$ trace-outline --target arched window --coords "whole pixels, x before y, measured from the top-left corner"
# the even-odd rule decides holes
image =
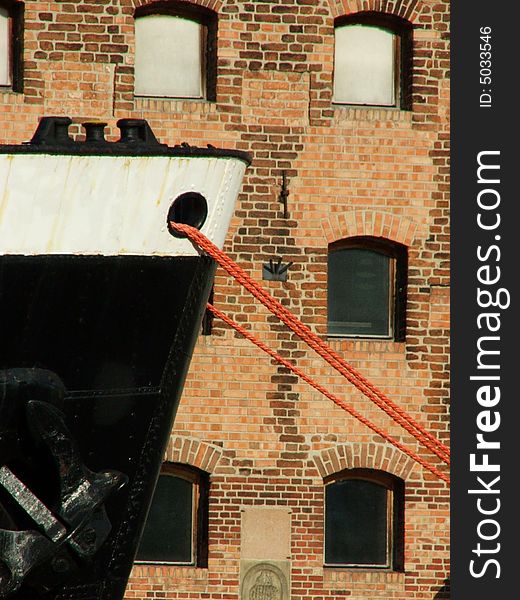
[[[145,96],[202,99],[215,100],[216,49],[216,35],[217,21],[216,14],[211,10],[184,2],[158,2],[138,8],[135,14],[135,95]]]
[[[21,92],[23,88],[22,65],[23,25],[23,3],[12,0],[0,0],[0,87],[10,88],[14,91]]]
[[[136,558],[138,562],[192,565],[202,567],[207,566],[208,497],[208,475],[204,472],[189,466],[166,463],[162,469],[157,484],[145,527]]]
[[[346,104],[398,107],[406,109],[410,108],[411,102],[412,34],[412,27],[409,22],[393,15],[371,12],[362,12],[340,17],[335,22],[334,102]]]
[[[384,568],[398,571],[403,569],[404,529],[404,483],[401,479],[383,471],[368,469],[350,469],[326,480],[325,497],[325,565],[330,566],[377,568]]]
[[[368,236],[349,238],[329,245],[328,265],[328,335],[339,337],[376,337],[405,341],[407,258],[406,246],[383,239]]]

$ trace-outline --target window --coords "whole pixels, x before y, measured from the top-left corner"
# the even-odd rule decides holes
[[[387,338],[402,342],[405,338],[407,253],[405,246],[380,238],[358,237],[335,242],[329,246],[328,263],[328,336]]]
[[[345,16],[336,20],[335,27],[334,101],[338,103],[409,108],[411,100],[411,45],[412,29],[410,23],[398,17],[391,15],[367,12]]]
[[[14,91],[21,92],[23,87],[22,68],[23,15],[23,3],[10,0],[0,0],[0,87],[10,88]]]
[[[215,100],[216,44],[216,14],[207,9],[186,3],[159,2],[137,9],[135,16],[135,94],[143,96],[204,99]]]
[[[382,471],[367,469],[352,469],[343,473],[326,483],[325,494],[325,566],[380,568],[403,570],[404,526],[403,499],[404,495],[404,482],[400,479]]]
[[[165,464],[160,474],[136,558],[136,562],[146,562],[191,565],[202,567],[207,566],[207,534],[208,516],[207,512],[208,482],[207,474],[194,468],[179,465]]]

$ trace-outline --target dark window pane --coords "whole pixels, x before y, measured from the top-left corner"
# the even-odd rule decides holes
[[[387,541],[387,497],[388,491],[385,487],[369,481],[351,479],[338,482],[326,487],[325,554],[325,560],[327,564],[373,565],[388,566]]]
[[[146,561],[187,563],[191,563],[193,559],[192,551],[193,483],[178,477],[167,475],[160,475],[156,489],[142,539],[137,555],[137,560]]]
[[[343,335],[386,336],[390,334],[389,306],[390,278],[390,257],[369,249],[348,248],[330,252],[328,260],[328,305],[329,335]]]

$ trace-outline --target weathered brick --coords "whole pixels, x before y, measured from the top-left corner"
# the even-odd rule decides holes
[[[401,0],[351,2],[304,0],[215,2],[211,0],[193,1],[219,10],[217,102],[164,99],[136,99],[133,94],[134,10],[139,1],[76,1],[26,4],[25,94],[2,94],[2,142],[29,140],[41,114],[69,114],[108,121],[107,136],[118,139],[117,118],[145,115],[162,142],[226,146],[250,151],[254,161],[247,171],[225,249],[255,279],[261,278],[262,265],[271,258],[291,262],[287,282],[264,282],[269,291],[323,338],[327,330],[327,244],[349,236],[389,236],[409,247],[407,342],[366,339],[331,339],[332,348],[406,409],[417,415],[445,442],[449,442],[448,398],[449,297],[440,292],[449,286],[449,89],[448,2]],[[448,490],[432,476],[384,446],[382,439],[313,391],[215,319],[212,333],[198,343],[174,427],[175,441],[189,439],[189,448],[179,441],[175,460],[190,460],[211,470],[209,570],[183,566],[135,566],[127,591],[127,598],[185,598],[217,600],[239,596],[240,509],[245,505],[292,507],[291,599],[331,600],[347,593],[352,600],[433,600],[449,574]],[[354,464],[397,470],[406,480],[406,573],[323,569],[323,477]],[[344,7],[391,12],[413,22],[416,32],[411,111],[332,104],[334,35],[333,23]],[[398,437],[403,432],[376,409],[264,309],[257,306],[238,284],[218,269],[215,282],[214,303],[331,390]],[[284,219],[279,199],[283,171],[287,172],[289,219]],[[223,452],[203,454],[198,443],[220,448]]]

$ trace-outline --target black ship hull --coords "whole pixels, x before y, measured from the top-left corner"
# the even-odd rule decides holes
[[[121,600],[141,535],[213,279],[215,264],[168,227],[171,220],[197,227],[222,249],[249,156],[244,152],[183,144],[171,147],[159,142],[144,119],[120,119],[117,123],[121,133],[119,141],[104,140],[105,123],[85,122],[85,141],[69,136],[70,117],[43,117],[30,143],[0,148],[0,597],[16,600]]]
[[[45,418],[59,420],[61,414],[66,427],[57,437],[69,437],[77,457],[91,473],[117,472],[123,484],[103,499],[102,506],[95,505],[93,521],[102,519],[103,543],[89,554],[58,547],[67,545],[67,535],[40,550],[35,546],[32,553],[20,552],[17,560],[25,561],[23,583],[8,596],[16,600],[47,598],[51,600],[113,600],[122,598],[156,481],[214,275],[214,262],[207,257],[57,256],[0,256],[0,373],[4,374],[4,395],[0,387],[0,461],[16,481],[22,482],[28,497],[36,497],[63,524],[58,506],[64,460],[52,456],[55,442],[46,444],[27,420],[26,401],[38,399],[38,392],[31,393],[31,384],[22,382],[25,373],[52,373],[63,382],[64,390],[56,414],[47,412]],[[0,485],[0,528],[43,536],[38,520],[19,507]],[[19,406],[14,406],[5,391],[14,379],[20,387]],[[9,571],[0,569],[0,584],[8,591]],[[74,469],[68,464],[68,477],[74,477]],[[60,431],[60,424],[49,428]],[[40,422],[35,428],[46,429]]]

